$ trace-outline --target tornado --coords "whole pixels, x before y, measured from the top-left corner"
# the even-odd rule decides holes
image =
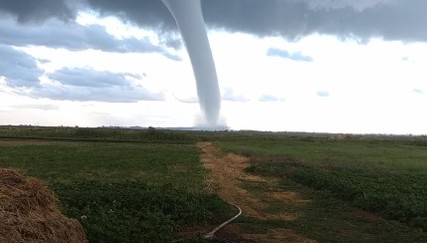
[[[208,38],[202,13],[200,0],[162,0],[174,18],[179,30],[188,54],[190,58],[197,88],[197,92],[200,108],[204,117],[205,125],[210,128],[214,128],[218,126],[219,115],[221,104],[221,99],[215,65]]]

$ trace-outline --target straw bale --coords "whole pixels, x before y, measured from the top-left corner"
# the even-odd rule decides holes
[[[14,170],[6,169],[0,169],[0,242],[14,243],[29,242],[47,242],[71,242],[75,243],[84,242],[88,242],[81,224],[77,220],[68,218],[61,214],[58,208],[58,201],[54,195],[45,184],[38,180],[33,178],[24,177]]]

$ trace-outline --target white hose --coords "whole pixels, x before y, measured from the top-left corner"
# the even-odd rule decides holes
[[[207,239],[211,239],[215,238],[214,234],[219,230],[237,218],[242,214],[242,212],[241,208],[234,204],[230,203],[229,204],[235,207],[239,210],[238,214],[237,214],[217,227],[208,233],[203,236],[203,238]]]
[[[202,192],[206,191],[211,185],[211,181],[209,178],[208,183],[208,184],[203,190],[202,188]]]
[[[237,218],[242,214],[242,212],[241,208],[236,205],[232,203],[228,203],[231,205],[237,208],[239,212],[234,216],[221,224],[211,231],[203,236],[204,239],[215,239],[215,233],[228,224]],[[211,185],[211,180],[208,180],[208,184],[203,190],[202,188],[202,192],[207,190]],[[172,242],[179,242],[184,240],[184,238],[180,238],[182,239],[177,239]]]

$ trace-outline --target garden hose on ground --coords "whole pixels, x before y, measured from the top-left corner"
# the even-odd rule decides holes
[[[214,240],[227,243],[233,243],[233,241],[229,240],[219,237],[215,236],[215,233],[225,226],[230,223],[237,218],[242,214],[242,212],[241,208],[236,205],[232,203],[228,203],[238,209],[239,212],[234,216],[221,224],[211,231],[204,235],[203,236],[204,239],[210,240]],[[211,180],[208,180],[208,185],[201,191],[203,192],[209,188],[211,184]],[[178,242],[186,240],[184,239],[186,238],[182,238],[172,241],[174,242]]]
[[[215,238],[214,234],[219,230],[237,218],[242,214],[242,212],[241,208],[234,204],[230,203],[229,204],[235,207],[239,210],[238,214],[237,214],[217,227],[210,232],[204,235],[203,238],[208,239],[213,239]]]
[[[207,190],[211,185],[211,180],[209,179],[207,180],[208,184],[206,187],[201,190],[201,192],[203,192]]]

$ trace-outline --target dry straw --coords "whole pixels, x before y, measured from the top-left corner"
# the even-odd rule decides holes
[[[88,242],[81,224],[77,220],[68,218],[61,214],[58,208],[58,201],[45,184],[33,178],[28,178],[21,175],[15,171],[7,169],[0,169],[0,243],[7,242],[7,243],[36,242],[68,242],[72,243]]]

